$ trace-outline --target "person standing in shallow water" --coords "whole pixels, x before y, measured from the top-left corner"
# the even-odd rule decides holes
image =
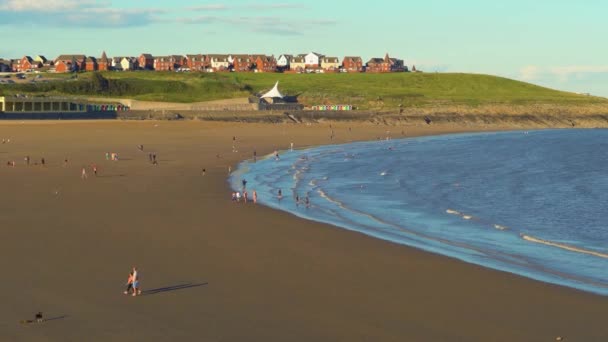
[[[257,204],[257,193],[254,189],[252,192],[252,197],[254,205],[255,204]]]
[[[280,188],[278,191],[278,195],[277,195],[279,203],[280,202],[281,202],[283,195],[282,196],[282,191]]]

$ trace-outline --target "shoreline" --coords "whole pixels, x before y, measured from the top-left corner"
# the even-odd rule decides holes
[[[505,273],[299,218],[264,206],[236,205],[230,202],[227,168],[250,156],[253,149],[261,156],[295,141],[297,147],[326,145],[330,141],[328,123],[308,126],[291,124],[243,124],[210,122],[114,121],[102,125],[92,122],[14,124],[0,125],[0,137],[11,137],[12,143],[0,146],[0,158],[21,161],[25,153],[45,154],[49,167],[0,167],[0,178],[7,180],[0,204],[0,221],[5,236],[0,243],[4,256],[0,264],[12,276],[3,281],[4,292],[17,294],[7,299],[0,313],[0,336],[10,340],[119,340],[123,339],[233,341],[334,341],[338,340],[413,341],[463,340],[470,341],[529,341],[552,340],[561,335],[567,340],[600,341],[606,339],[603,318],[608,312],[608,298]],[[387,130],[383,125],[333,122],[337,142],[373,140]],[[143,291],[192,286],[133,299],[122,297],[122,284],[132,263],[136,264],[143,276]],[[470,132],[472,127],[432,126],[409,127],[406,136]],[[40,309],[52,317],[69,316],[25,330],[16,323],[33,312]],[[82,181],[79,177],[80,164],[98,161],[103,177]],[[135,147],[140,143],[159,154],[159,167],[151,166]],[[117,163],[102,161],[104,151],[120,151],[122,160]],[[59,161],[68,153],[73,166],[62,168]],[[236,136],[240,152],[231,152],[231,137]],[[82,272],[89,278],[84,286],[74,286],[82,283]],[[200,176],[201,166],[206,168],[208,174]],[[488,131],[484,126],[472,131]]]
[[[247,188],[261,191],[266,196],[259,200],[260,205],[276,211],[288,213],[296,218],[327,225],[373,238],[444,257],[468,264],[511,274],[531,280],[562,287],[604,297],[608,296],[603,290],[606,286],[599,283],[581,281],[576,274],[562,273],[563,278],[555,277],[561,272],[536,273],[529,269],[513,270],[509,265],[492,263],[493,266],[482,262],[469,260],[471,256],[461,255],[456,252],[448,253],[440,247],[422,247],[425,245],[406,243],[377,227],[363,225],[366,229],[342,220],[329,218],[311,212],[298,210],[293,204],[291,193],[293,183],[280,186],[267,183],[262,187],[258,184],[251,181],[252,175],[248,175],[249,168],[254,166],[252,159],[246,159],[238,163],[228,180],[229,191],[241,191],[240,180],[245,178],[249,180]],[[517,234],[522,240],[548,245],[575,252],[604,258],[608,258],[605,253],[585,249],[571,245],[543,240],[522,232]],[[395,138],[390,140],[413,139],[424,137],[435,137],[459,135],[466,135],[505,132],[509,133],[524,132],[528,134],[527,130],[516,129],[518,130],[446,133],[404,138]],[[292,150],[300,155],[312,149],[331,147],[338,147],[361,143],[375,143],[379,140],[366,140],[354,142],[311,146]],[[285,199],[282,204],[269,194],[269,187],[274,189],[279,188],[286,189],[284,193]],[[425,233],[402,226],[394,226],[398,229],[418,237],[423,237]],[[376,214],[371,214],[360,207],[348,209],[357,213],[361,213],[365,216],[374,216],[380,220]],[[342,202],[326,197],[326,193],[319,193],[321,197],[341,207]],[[272,153],[258,158],[258,163],[263,163],[272,157]],[[272,166],[268,171],[273,174],[279,170],[280,166]],[[463,214],[448,208],[447,214],[463,215]],[[289,149],[278,151],[281,156],[289,155]],[[506,229],[503,225],[492,224],[494,228],[500,230]],[[582,285],[566,284],[573,281],[580,281]],[[291,158],[289,163],[281,167],[291,166],[295,159]],[[601,287],[590,289],[585,285],[596,285]],[[437,240],[450,239],[442,236],[435,236]],[[429,235],[424,238],[433,240],[433,236]],[[546,130],[561,130],[563,129],[551,128]],[[260,171],[254,172],[255,174],[260,175]],[[471,217],[464,215],[466,220]],[[386,223],[392,227],[394,224]],[[311,189],[307,192],[315,192]],[[348,151],[348,147],[343,151]],[[539,132],[544,130],[535,130]],[[322,205],[327,210],[328,208]]]

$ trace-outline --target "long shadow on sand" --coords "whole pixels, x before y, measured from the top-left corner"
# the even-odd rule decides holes
[[[167,292],[175,291],[180,290],[197,287],[208,285],[207,281],[206,283],[188,283],[175,285],[159,288],[142,291],[142,295],[152,295]]]

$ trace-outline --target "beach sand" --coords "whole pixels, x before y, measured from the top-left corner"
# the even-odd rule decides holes
[[[318,223],[310,222],[257,205],[232,203],[226,179],[229,167],[250,156],[255,148],[259,157],[294,142],[296,148],[384,137],[388,128],[393,138],[401,137],[401,128],[368,124],[332,123],[336,138],[331,141],[329,123],[310,125],[148,121],[109,121],[99,122],[7,122],[0,124],[0,138],[11,138],[10,143],[0,145],[0,259],[1,279],[0,341],[554,341],[559,335],[566,341],[607,341],[608,335],[604,320],[608,313],[607,298],[476,266]],[[135,298],[121,294],[131,266],[138,266],[144,295]],[[405,136],[476,130],[472,127],[432,126],[405,127]],[[86,180],[80,178],[81,167],[96,163],[100,170],[97,178],[90,171]],[[20,320],[31,319],[40,310],[48,320],[41,324],[20,324]],[[105,161],[105,152],[119,152],[120,162]],[[148,152],[156,152],[159,165],[148,163]],[[232,136],[236,136],[238,152],[232,152]],[[24,166],[25,155],[31,156],[31,166]],[[44,157],[47,165],[32,165]],[[17,167],[5,166],[12,159]]]

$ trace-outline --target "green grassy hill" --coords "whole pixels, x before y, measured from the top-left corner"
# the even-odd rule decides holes
[[[4,93],[40,93],[132,98],[142,100],[177,102],[194,102],[244,97],[270,89],[276,81],[280,82],[280,90],[287,95],[297,95],[300,101],[306,105],[325,104],[352,104],[361,109],[393,109],[402,106],[406,108],[464,105],[469,106],[492,105],[527,105],[538,104],[567,105],[608,104],[608,99],[588,96],[554,90],[526,83],[489,75],[437,73],[348,74],[219,73],[215,74],[190,73],[142,72],[106,72],[99,74],[83,73],[74,75],[51,75],[58,80],[49,82],[1,85],[0,90]]]

